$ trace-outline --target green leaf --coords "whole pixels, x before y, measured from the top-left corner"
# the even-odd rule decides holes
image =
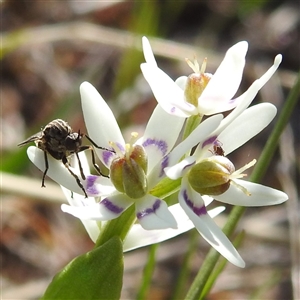
[[[71,262],[60,272],[55,276],[41,299],[93,299],[119,299],[122,287],[123,269],[123,254],[122,243],[119,237],[115,236],[101,246],[87,253],[76,258]]]

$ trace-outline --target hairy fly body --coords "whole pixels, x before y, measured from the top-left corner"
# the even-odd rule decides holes
[[[78,132],[73,132],[72,128],[68,124],[68,123],[60,119],[55,119],[46,125],[43,130],[35,134],[24,141],[18,144],[18,146],[23,146],[31,142],[35,142],[36,146],[40,149],[44,151],[45,169],[42,179],[42,187],[45,187],[44,180],[45,182],[45,177],[49,168],[48,159],[47,155],[49,154],[57,160],[61,160],[70,173],[75,179],[79,187],[83,190],[85,197],[87,197],[87,194],[78,176],[70,169],[70,165],[68,159],[69,155],[75,154],[77,158],[82,179],[85,180],[85,176],[81,164],[78,153],[87,150],[91,150],[92,162],[95,168],[100,175],[107,177],[106,175],[102,174],[99,167],[95,161],[95,155],[92,146],[88,145],[82,145],[82,138],[85,136],[96,148],[112,152],[115,151],[101,147],[92,141],[87,135],[83,134],[78,129]]]

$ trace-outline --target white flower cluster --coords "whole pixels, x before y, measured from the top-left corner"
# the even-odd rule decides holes
[[[94,149],[102,162],[110,171],[110,178],[92,175],[85,157],[81,154],[82,164],[86,177],[82,184],[89,198],[85,198],[82,191],[68,171],[60,162],[50,157],[48,175],[61,185],[70,205],[62,204],[62,210],[81,219],[91,237],[95,241],[100,233],[101,223],[118,217],[131,205],[135,205],[137,222],[131,229],[124,242],[124,249],[128,250],[165,240],[195,227],[202,236],[206,240],[229,261],[239,267],[244,267],[245,263],[229,240],[215,223],[212,218],[220,213],[225,207],[220,207],[207,211],[207,207],[214,199],[226,203],[243,206],[262,206],[278,204],[287,200],[287,195],[280,191],[261,185],[242,180],[244,170],[256,162],[252,162],[239,170],[235,170],[234,166],[226,156],[264,129],[272,120],[276,114],[276,107],[269,103],[262,103],[248,108],[258,92],[276,71],[281,61],[281,55],[276,56],[273,66],[260,78],[255,81],[246,92],[237,98],[233,98],[241,82],[248,45],[245,41],[238,43],[229,49],[214,75],[204,73],[203,66],[200,70],[197,63],[189,63],[194,71],[189,77],[183,76],[174,81],[158,67],[148,39],[143,36],[143,49],[146,62],[140,65],[145,78],[149,84],[158,103],[145,129],[143,137],[136,138],[135,134],[129,143],[125,142],[113,113],[105,101],[93,86],[87,82],[82,83],[80,87],[83,114],[89,135],[95,143],[115,151]],[[164,200],[152,194],[155,187],[166,177],[175,180],[181,179],[181,185],[178,195],[178,204],[169,207]],[[198,116],[202,118],[205,114],[205,120],[192,130],[185,139],[175,146],[179,136],[188,118]],[[39,169],[44,170],[44,152],[36,147],[28,147],[28,157]],[[232,110],[224,119],[221,112]],[[72,168],[73,172],[79,174],[78,169]]]

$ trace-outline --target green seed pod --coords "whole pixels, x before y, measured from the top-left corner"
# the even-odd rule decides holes
[[[203,195],[209,195],[213,196],[222,194],[229,188],[230,184],[230,176],[235,170],[233,165],[226,157],[220,156],[214,156],[209,158],[205,159],[193,166],[189,172],[188,177],[189,182],[193,189],[199,193]]]
[[[147,173],[147,157],[143,147],[138,145],[129,150],[132,150],[129,156],[127,152],[124,157],[115,159],[111,165],[110,172],[111,180],[117,190],[127,195],[131,198],[136,199],[142,197],[146,194],[148,189],[147,182],[146,171]]]

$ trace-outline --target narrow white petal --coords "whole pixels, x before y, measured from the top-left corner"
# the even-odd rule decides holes
[[[124,251],[129,251],[141,247],[161,242],[170,239],[191,229],[194,227],[193,223],[189,219],[182,209],[178,203],[169,207],[170,212],[172,213],[176,220],[178,225],[178,229],[169,228],[165,229],[149,230],[144,229],[140,224],[133,225],[125,239],[124,244]]]
[[[182,207],[193,223],[198,231],[207,242],[229,261],[235,265],[240,267],[244,267],[245,263],[229,240],[219,227],[218,227],[207,213],[203,201],[200,195],[194,191],[189,187],[183,184],[181,190],[179,194],[179,202]],[[201,201],[203,204],[201,207]]]
[[[117,196],[112,196],[108,198],[103,199],[100,203],[95,203],[93,204],[89,203],[85,203],[83,199],[82,206],[70,206],[62,203],[61,209],[65,212],[70,214],[82,220],[92,220],[103,221],[110,220],[116,218],[133,203],[125,197],[122,199],[123,195],[115,195]]]
[[[152,50],[151,46],[147,37],[143,36],[142,38],[142,42],[144,57],[147,63],[155,67],[157,67],[157,64]]]
[[[190,156],[188,157],[187,157],[178,163],[173,166],[165,168],[164,170],[166,175],[171,179],[175,180],[181,177],[183,177],[184,174],[189,168],[190,167],[195,164],[195,157],[191,156]]]
[[[124,244],[124,252],[129,251],[138,248],[153,244],[159,243],[177,236],[194,228],[194,225],[187,215],[178,203],[169,207],[170,212],[172,213],[176,220],[178,225],[178,229],[174,229],[170,228],[161,230],[146,230],[142,228],[140,224],[133,225],[125,239]],[[221,213],[225,208],[223,207],[216,207],[208,212],[211,217],[214,217]]]
[[[71,191],[61,186],[62,190],[68,201],[71,206],[78,207],[82,207],[84,203],[88,202],[89,203],[95,203],[95,199],[93,198],[83,198],[85,197],[76,193],[71,193]],[[97,221],[91,220],[81,220],[86,230],[90,237],[93,242],[96,242],[100,232],[99,225],[98,227]]]
[[[175,83],[183,90],[185,90],[185,88],[187,80],[188,77],[186,76],[182,76],[178,78],[175,80]]]
[[[222,147],[226,156],[230,153],[241,146],[249,140],[260,132],[272,121],[276,114],[277,110],[275,106],[269,103],[262,103],[251,107],[247,109],[240,115],[221,132],[218,136],[218,141],[222,143]]]
[[[63,164],[62,161],[57,160],[48,155],[49,168],[46,175],[61,185],[65,187],[70,190],[83,195],[83,192],[76,182],[75,178],[74,178]],[[45,165],[44,152],[40,149],[34,146],[30,146],[27,150],[27,154],[32,163],[43,172],[45,171]],[[72,171],[80,177],[77,170],[72,169]]]
[[[225,110],[233,109],[230,107],[223,107],[223,104],[228,102],[234,96],[238,89],[242,78],[243,71],[245,64],[245,58],[248,48],[248,42],[243,41],[236,44],[229,49],[226,54],[224,59],[210,80],[206,88],[205,88],[198,101],[198,109],[200,113],[207,114],[213,114],[221,112]]]
[[[78,185],[74,177],[70,173],[60,160],[57,160],[48,155],[48,160],[49,168],[46,175],[55,181],[69,190],[82,195],[84,194],[82,190]],[[82,180],[79,170],[71,167],[69,168],[77,175],[81,183],[89,196],[95,197],[96,196],[100,196],[112,193],[115,189],[112,185],[110,179],[101,176],[97,176],[86,173],[85,172],[86,180]],[[31,145],[27,150],[27,154],[30,160],[44,173],[45,167],[44,152],[38,148]]]
[[[217,207],[212,209],[208,211],[207,211],[210,217],[213,218],[215,217],[224,211],[225,211],[226,208],[223,206],[219,206]]]
[[[200,123],[196,129],[182,142],[177,146],[174,149],[171,153],[170,152],[168,166],[171,166],[178,162],[181,157],[189,150],[197,144],[199,143],[208,137],[219,125],[223,118],[224,117],[220,114],[211,117]]]
[[[153,167],[166,155],[170,152],[178,138],[179,135],[185,120],[185,119],[166,113],[160,105],[157,105],[151,116],[149,120],[143,137],[138,143],[142,144],[146,150],[148,158],[148,173],[150,173]]]
[[[184,91],[164,72],[160,69],[152,66],[146,63],[141,64],[141,69],[145,78],[149,85],[157,101],[167,113],[180,117],[187,117],[197,112],[196,108],[192,105],[188,103],[184,100]]]
[[[81,100],[83,113],[85,121],[86,126],[90,137],[98,146],[107,148],[111,148],[109,142],[114,142],[124,146],[125,143],[119,127],[115,118],[111,110],[100,94],[98,92],[91,84],[87,82],[83,82],[80,87]],[[106,163],[102,157],[103,151],[96,148],[95,149],[100,159],[105,163]],[[109,152],[106,154],[110,154]]]
[[[144,198],[140,199],[136,202],[136,212],[137,218],[142,227],[147,230],[160,229],[173,228],[177,229],[177,223],[174,217],[170,212],[167,205],[164,201],[157,198],[151,195],[146,195]]]
[[[247,108],[251,103],[256,96],[258,92],[268,81],[276,71],[278,68],[282,60],[282,56],[278,54],[275,58],[274,63],[265,74],[255,81],[253,83],[248,89],[247,91],[237,98],[232,100],[232,101],[237,103],[237,105],[235,109],[223,120],[220,127],[218,128],[219,132],[221,131]]]
[[[238,183],[241,186],[247,189],[248,192],[250,192],[250,196],[246,195],[243,191],[236,186],[231,184],[229,189],[225,193],[221,195],[215,196],[215,199],[222,202],[234,205],[245,206],[264,206],[275,205],[280,204],[288,200],[288,195],[278,190],[258,184],[242,180],[236,179],[234,181]]]

